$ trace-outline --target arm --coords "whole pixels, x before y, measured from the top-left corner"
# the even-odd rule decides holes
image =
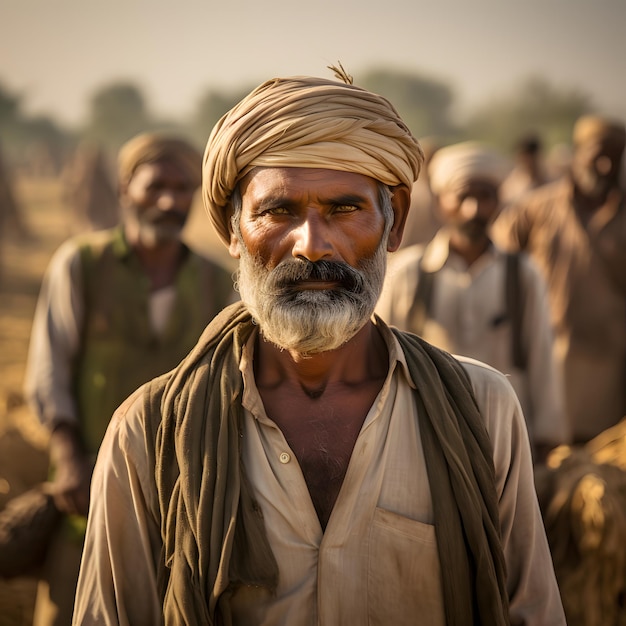
[[[531,428],[536,455],[536,461],[543,462],[548,451],[557,446],[571,443],[571,432],[565,411],[561,372],[553,354],[553,336],[545,282],[530,259],[522,254],[520,268],[523,272],[523,281],[525,296],[525,306],[522,332],[524,344],[527,348],[528,360],[526,370],[527,382],[532,408],[531,415],[527,416],[532,422]]]
[[[492,225],[490,234],[494,242],[503,249],[509,251],[516,251],[528,249],[530,235],[530,221],[527,204],[520,202],[505,207]]]
[[[62,245],[52,258],[44,276],[33,320],[24,386],[25,396],[42,423],[52,431],[60,423],[78,424],[78,419],[72,390],[73,378],[73,365],[78,353],[84,314],[83,293],[79,250],[73,242],[69,241]]]
[[[83,448],[80,427],[73,395],[73,369],[78,351],[84,315],[84,310],[79,251],[73,241],[68,241],[54,255],[44,277],[33,322],[25,380],[25,395],[37,416],[51,433],[50,444],[51,459],[55,469],[55,500],[60,510],[73,514],[83,514],[87,513],[91,464]]]
[[[154,468],[149,466],[142,412],[143,403],[140,388],[115,412],[99,452],[92,483],[92,496],[82,563],[77,588],[73,625],[85,626],[105,624],[113,625],[156,626],[163,623],[162,610],[157,584],[157,564],[161,552],[160,529],[149,503],[156,495],[154,481]]]
[[[487,428],[494,447],[494,460],[504,554],[507,568],[507,583],[510,606],[511,625],[516,626],[565,626],[565,619],[548,544],[534,486],[533,468],[527,432],[519,402],[507,378],[487,366],[473,362],[467,368],[471,378],[481,414],[485,417]]]

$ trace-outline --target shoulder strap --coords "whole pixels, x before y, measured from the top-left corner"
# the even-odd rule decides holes
[[[425,271],[420,260],[417,270],[418,274],[418,282],[413,301],[408,313],[407,318],[408,329],[415,334],[420,335],[423,333],[424,327],[431,311],[434,285],[436,272],[431,272]]]
[[[510,253],[506,255],[506,274],[505,283],[507,316],[511,322],[512,346],[512,354],[513,364],[520,369],[525,369],[527,365],[527,356],[524,349],[522,339],[522,326],[524,299],[522,292],[522,282],[520,276],[520,257],[519,253]]]

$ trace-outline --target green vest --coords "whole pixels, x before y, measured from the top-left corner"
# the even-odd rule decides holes
[[[87,450],[92,453],[97,452],[112,414],[122,401],[140,385],[176,366],[195,344],[206,325],[221,309],[232,301],[234,296],[231,276],[227,271],[187,249],[175,282],[176,300],[164,331],[159,336],[152,329],[149,318],[150,284],[137,259],[125,240],[120,227],[111,230],[86,236],[80,248],[85,304],[85,316],[81,346],[75,369],[75,388],[79,417]]]

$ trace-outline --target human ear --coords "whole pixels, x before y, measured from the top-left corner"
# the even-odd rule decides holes
[[[391,188],[392,195],[391,202],[394,215],[394,223],[390,231],[387,244],[387,249],[390,253],[396,251],[400,246],[406,222],[411,201],[411,192],[408,186],[402,184]]]
[[[228,248],[230,256],[236,259],[240,259],[240,242],[237,236],[231,230],[230,239],[229,248]]]

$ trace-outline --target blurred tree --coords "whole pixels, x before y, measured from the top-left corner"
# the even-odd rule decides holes
[[[574,122],[581,115],[589,112],[593,109],[590,97],[577,89],[559,88],[554,86],[543,77],[529,77],[510,93],[496,98],[480,107],[467,121],[464,132],[466,138],[486,141],[510,153],[517,138],[531,131],[538,135],[546,146],[552,146],[563,143],[569,143]]]
[[[138,133],[149,130],[154,127],[154,122],[148,110],[142,90],[136,85],[126,82],[117,82],[100,88],[93,94],[90,100],[90,110],[87,124],[82,134],[85,139],[100,145],[108,152],[115,153],[123,143]]]
[[[394,105],[413,133],[416,137],[435,136],[445,141],[454,138],[458,131],[450,116],[450,112],[454,99],[453,89],[444,82],[402,71],[381,68],[368,71],[358,78],[355,83],[388,98]]]
[[[218,120],[223,115],[246,95],[251,91],[252,87],[248,87],[229,92],[222,91],[210,88],[205,91],[201,96],[195,108],[195,112],[192,117],[188,133],[191,139],[199,148],[203,148],[213,127]]]
[[[6,162],[15,168],[47,174],[58,174],[64,156],[73,140],[71,133],[63,128],[54,120],[47,116],[31,116],[24,113],[22,105],[22,96],[12,93],[0,83],[0,135],[2,139]],[[33,168],[33,159],[35,155],[38,161],[37,167]]]

